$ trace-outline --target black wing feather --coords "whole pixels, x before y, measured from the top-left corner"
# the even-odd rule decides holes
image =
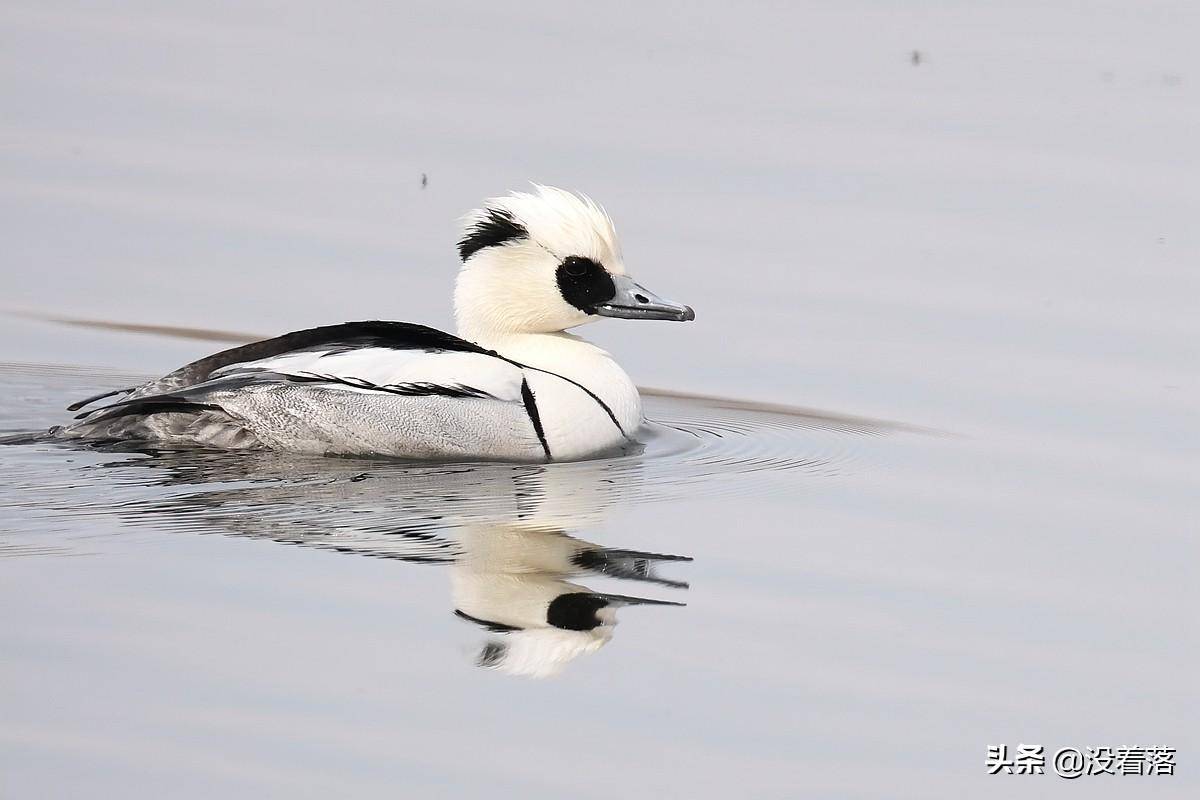
[[[343,323],[291,332],[280,336],[224,350],[188,364],[146,385],[97,395],[72,404],[67,410],[76,411],[93,402],[122,393],[157,394],[170,392],[207,381],[215,371],[236,364],[261,360],[299,351],[328,348],[331,354],[342,353],[361,348],[374,347],[400,350],[453,351],[497,355],[473,343],[436,329],[411,323],[375,320]]]
[[[126,394],[134,390],[135,386],[97,394],[74,403],[66,407],[68,411],[77,411],[85,406],[102,399],[122,394]]]
[[[203,381],[217,370],[234,364],[261,360],[303,350],[328,347],[339,353],[366,347],[375,347],[402,350],[453,351],[495,355],[493,352],[453,335],[425,326],[408,323],[388,321],[362,321],[320,327],[293,332],[269,339],[225,350],[191,363],[165,376],[162,381],[181,380],[186,385]]]

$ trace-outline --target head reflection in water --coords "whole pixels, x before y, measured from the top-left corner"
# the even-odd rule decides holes
[[[657,577],[653,568],[657,562],[689,560],[684,557],[605,548],[533,522],[472,526],[463,531],[464,554],[451,569],[452,591],[458,615],[496,634],[480,651],[478,664],[514,674],[543,677],[558,673],[567,662],[583,654],[594,652],[612,638],[617,609],[630,604],[681,605],[673,602],[590,591],[587,587],[565,580],[570,575],[589,572],[683,588],[686,584]]]
[[[489,632],[473,657],[478,665],[516,675],[544,677],[559,673],[571,660],[599,649],[612,638],[618,610],[629,605],[679,605],[683,603],[595,591],[575,580],[601,576],[683,590],[688,584],[658,576],[656,568],[664,562],[692,560],[687,557],[604,547],[567,533],[600,523],[614,506],[628,504],[641,493],[641,463],[637,457],[547,465],[473,464],[415,464],[398,462],[299,458],[273,453],[249,454],[191,453],[160,452],[108,464],[114,469],[161,468],[164,476],[154,484],[176,487],[167,500],[159,492],[143,503],[124,504],[119,513],[141,523],[167,521],[172,527],[256,538],[373,557],[448,566],[455,615]]]

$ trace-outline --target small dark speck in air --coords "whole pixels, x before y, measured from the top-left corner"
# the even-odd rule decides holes
[[[426,173],[421,173],[421,182],[420,184],[422,189],[426,188],[428,184],[428,177]]]
[[[920,65],[923,59],[922,53],[918,50],[912,50],[910,58],[911,63],[914,67]]]

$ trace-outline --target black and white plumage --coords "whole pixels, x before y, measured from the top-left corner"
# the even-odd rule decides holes
[[[94,440],[127,440],[236,449],[262,448],[315,454],[538,461],[582,458],[616,448],[633,439],[642,419],[637,388],[607,353],[564,330],[602,316],[688,320],[692,309],[657,297],[625,277],[611,222],[596,205],[577,195],[541,186],[536,192],[495,199],[470,217],[459,248],[464,263],[457,282],[455,301],[460,337],[416,324],[380,321],[353,322],[299,331],[207,356],[145,385],[76,403],[71,410],[111,397],[111,402],[84,412],[59,435]]]
[[[535,508],[527,517],[506,523],[468,526],[458,533],[463,552],[450,568],[456,615],[494,634],[478,654],[477,664],[514,674],[540,678],[554,675],[579,656],[594,653],[612,639],[619,609],[635,605],[668,606],[682,603],[594,591],[573,580],[586,575],[602,575],[687,589],[687,583],[661,578],[656,571],[660,565],[689,561],[690,557],[637,551],[609,549],[573,537],[549,523],[553,516]],[[577,496],[572,484],[560,487]],[[552,496],[556,488],[552,484],[545,487]]]

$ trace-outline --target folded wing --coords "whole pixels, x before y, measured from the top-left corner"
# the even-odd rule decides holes
[[[548,457],[535,405],[521,367],[471,343],[430,328],[403,323],[363,322],[310,329],[228,350],[189,364],[155,381],[123,391],[123,398],[79,415],[80,421],[63,431],[66,435],[94,439],[131,439],[229,447],[257,447],[327,454],[380,454],[413,458],[482,457],[540,460]]]

